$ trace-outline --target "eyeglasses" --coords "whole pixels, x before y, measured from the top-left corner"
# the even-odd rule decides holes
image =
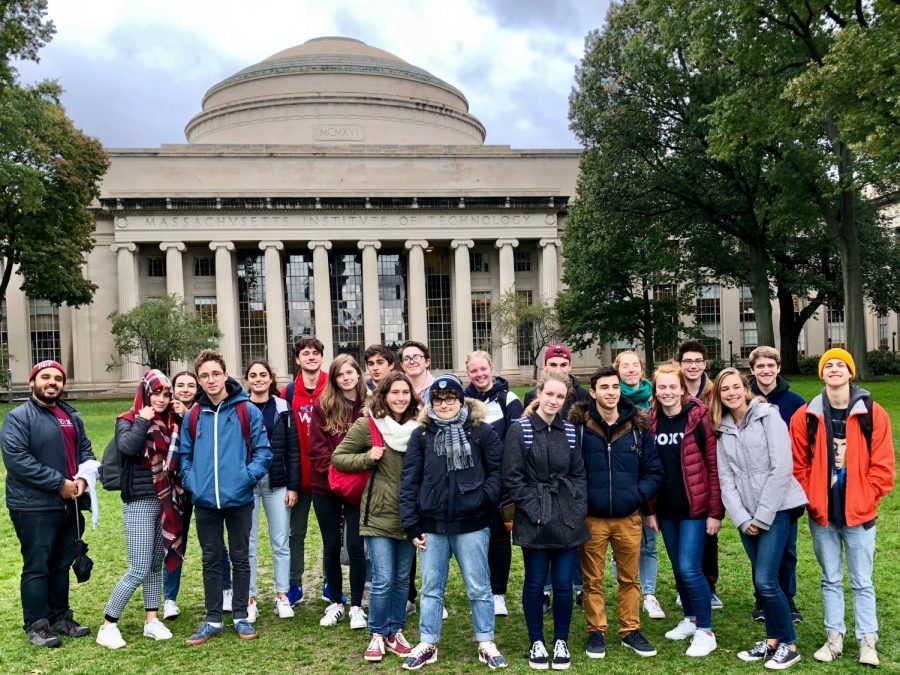
[[[402,361],[405,363],[419,363],[424,361],[425,359],[424,355],[420,354],[411,355],[402,357]]]
[[[451,396],[447,397],[437,398],[432,398],[432,405],[437,406],[451,404],[460,400],[455,396]]]
[[[202,381],[207,381],[216,380],[222,378],[226,373],[219,371],[209,373],[205,373],[198,375],[199,379]]]
[[[681,364],[686,366],[693,365],[701,365],[706,362],[704,358],[697,359],[682,359]]]

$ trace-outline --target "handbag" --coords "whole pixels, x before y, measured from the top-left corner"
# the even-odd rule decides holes
[[[329,486],[333,493],[355,506],[359,507],[361,503],[363,494],[372,474],[372,469],[358,472],[343,472],[332,465],[329,467],[328,478]],[[378,429],[373,418],[368,417],[373,447],[377,446],[382,447],[384,442],[381,433]]]

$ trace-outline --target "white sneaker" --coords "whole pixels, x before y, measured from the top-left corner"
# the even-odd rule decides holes
[[[449,614],[447,609],[445,605],[442,611],[442,620],[446,620],[449,618]]]
[[[843,649],[843,635],[837,631],[827,630],[827,642],[813,654],[813,658],[817,661],[822,662],[830,662],[835,660],[841,656]]]
[[[112,649],[117,649],[127,646],[123,638],[116,623],[110,623],[100,627],[97,634],[96,641],[99,645]]]
[[[232,589],[223,590],[223,612],[232,612],[233,604],[233,593]]]
[[[286,619],[293,618],[295,615],[294,611],[286,597],[280,596],[276,596],[274,604],[274,613],[281,619]]]
[[[714,634],[704,630],[695,632],[690,645],[685,653],[689,657],[701,657],[706,656],[717,648],[717,642]]]
[[[694,635],[697,631],[696,624],[687,618],[683,618],[676,626],[676,627],[665,633],[665,638],[672,640],[683,640]]]
[[[416,607],[415,603],[409,600],[407,600],[406,607],[406,611],[407,615],[411,615],[415,613],[416,611]]]
[[[710,596],[711,605],[711,609],[724,609],[724,604],[720,597],[715,593],[711,593]]]
[[[165,600],[164,604],[163,613],[163,618],[166,620],[174,619],[180,615],[180,609],[177,604],[175,600]]]
[[[505,601],[505,596],[500,594],[493,595],[494,611],[494,616],[508,616],[509,613]]]
[[[643,603],[643,609],[651,619],[665,619],[666,617],[665,613],[655,595],[649,594],[645,596]]]
[[[144,623],[143,634],[144,636],[155,640],[167,640],[172,638],[173,636],[170,630],[158,619],[154,619],[149,623]]]
[[[324,615],[320,621],[320,626],[327,627],[331,627],[336,625],[340,622],[344,615],[344,606],[340,603],[331,603],[326,609]]]
[[[257,620],[259,613],[257,604],[254,598],[250,597],[248,601],[247,611],[247,615],[246,619],[248,623],[253,623]]]
[[[353,630],[360,629],[365,629],[367,626],[367,617],[360,606],[351,606],[349,613],[350,628]]]

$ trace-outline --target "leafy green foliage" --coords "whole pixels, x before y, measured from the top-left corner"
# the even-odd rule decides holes
[[[49,42],[55,32],[53,23],[45,20],[47,8],[47,0],[4,0],[0,5],[0,87],[13,81],[15,72],[8,61],[13,58],[37,61],[39,49]]]
[[[497,340],[493,341],[492,347],[507,344],[514,344],[521,349],[522,336],[530,336],[528,343],[534,378],[536,379],[540,354],[545,348],[561,339],[560,329],[555,307],[543,299],[531,303],[524,295],[511,291],[502,295],[498,303],[493,304],[490,309],[491,319]]]
[[[108,316],[118,357],[108,364],[107,370],[120,366],[121,362],[139,358],[138,364],[167,371],[171,361],[191,360],[203,349],[214,348],[221,334],[217,327],[205,320],[199,315],[186,309],[183,301],[176,296],[168,295],[161,298],[150,299],[130,311],[123,313],[114,312]]]

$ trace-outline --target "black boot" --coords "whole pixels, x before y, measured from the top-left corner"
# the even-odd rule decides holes
[[[76,638],[88,636],[91,632],[89,627],[83,626],[74,621],[72,611],[68,609],[64,614],[59,617],[50,625],[49,630],[56,635],[63,635]]]
[[[28,626],[25,630],[27,636],[32,645],[40,647],[53,648],[61,647],[62,642],[58,637],[50,631],[49,623],[47,619],[39,619]]]

